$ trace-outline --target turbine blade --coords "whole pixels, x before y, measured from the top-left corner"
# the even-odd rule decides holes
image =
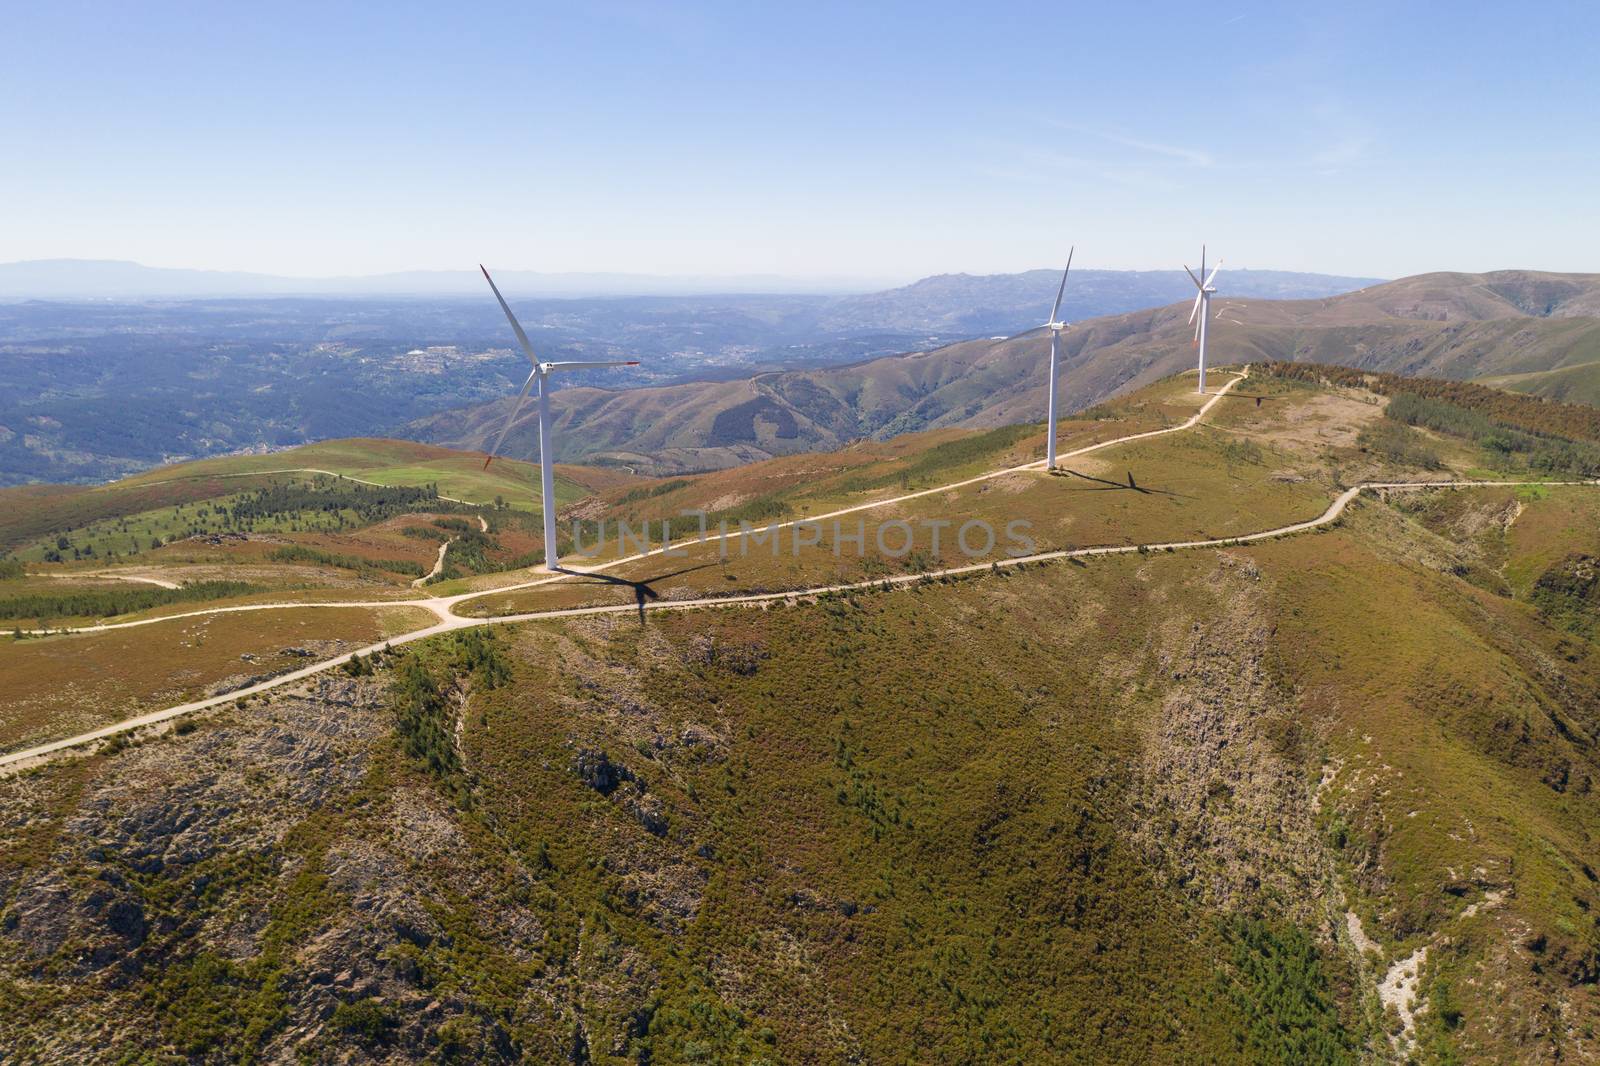
[[[1203,287],[1200,278],[1189,268],[1185,264],[1184,266],[1185,271],[1191,278],[1192,281],[1196,284],[1197,288]]]
[[[533,350],[530,341],[506,302],[486,269],[480,263],[480,268],[489,284],[513,329],[520,345],[532,363],[537,366],[538,360]]]
[[[1196,316],[1199,312],[1203,297],[1203,293],[1198,292],[1188,320],[1191,324],[1195,322]]]
[[[625,366],[636,366],[641,364],[636,360],[624,360],[622,361],[568,361],[548,363],[544,364],[547,371],[568,370],[576,370]]]
[[[498,451],[527,398],[540,372],[536,369],[531,372],[520,393],[515,404],[487,456],[483,468],[487,469]]]
[[[1210,286],[1222,268],[1223,260],[1220,259],[1205,281],[1205,286]]]
[[[1064,289],[1075,249],[1075,245],[1069,249],[1069,255],[1052,309],[1049,320],[1052,324],[1058,320],[1059,309],[1064,293]]]

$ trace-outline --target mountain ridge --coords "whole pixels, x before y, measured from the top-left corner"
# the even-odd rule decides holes
[[[553,393],[559,457],[646,464],[659,472],[681,471],[839,445],[858,438],[945,427],[985,428],[1032,419],[1042,410],[1049,335],[1037,329],[1000,340],[976,340],[834,367],[768,373],[739,381],[685,384],[621,392],[582,387]],[[1219,296],[1211,349],[1213,363],[1279,360],[1346,364],[1360,369],[1461,379],[1548,369],[1600,360],[1600,319],[1585,313],[1600,306],[1600,275],[1515,271],[1425,274],[1318,299],[1279,301]],[[1080,410],[1193,365],[1187,302],[1076,322],[1062,336],[1063,397],[1067,410]],[[433,415],[409,424],[406,435],[464,449],[482,449],[507,413],[509,400]],[[505,453],[521,459],[534,455],[525,415],[506,440]]]

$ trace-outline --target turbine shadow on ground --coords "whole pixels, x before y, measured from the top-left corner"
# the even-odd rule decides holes
[[[719,565],[718,563],[704,563],[668,573],[659,574],[640,580],[632,580],[604,573],[576,570],[563,566],[557,566],[555,571],[582,579],[591,579],[589,583],[623,586],[632,589],[635,596],[640,624],[644,624],[647,601],[659,600],[660,595],[651,587],[652,583],[662,581]],[[577,584],[586,583],[581,580]]]
[[[1129,490],[1148,495],[1152,494],[1170,496],[1183,499],[1191,499],[1195,497],[1169,490],[1148,487],[1138,484],[1130,470],[1126,482],[1113,481],[1071,470],[1064,470],[1064,474],[1099,484],[1102,488],[1087,490],[1091,491],[1102,491]]]

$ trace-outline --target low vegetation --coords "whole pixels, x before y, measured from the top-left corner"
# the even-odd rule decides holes
[[[1438,448],[1423,434],[1391,414],[1391,417],[1377,420],[1363,427],[1356,438],[1359,447],[1392,463],[1431,471],[1440,469],[1443,465]],[[1399,402],[1399,397],[1390,404]]]
[[[1600,894],[1588,856],[1600,827],[1600,713],[1600,524],[1590,488],[1516,487],[1358,499],[1336,530],[1276,541],[1047,563],[752,609],[592,616],[452,633],[354,660],[313,688],[190,719],[186,730],[0,782],[0,800],[27,814],[0,826],[0,993],[18,989],[0,1052],[86,1043],[111,1022],[134,1015],[125,1059],[539,1061],[623,1064],[841,1062],[1560,1062],[1597,1057]],[[895,506],[906,519],[1026,516],[1047,546],[1241,534],[1321,512],[1333,487],[1323,459],[1421,472],[1490,446],[1449,399],[1330,404],[1312,433],[1274,435],[1274,410],[1304,411],[1300,384],[1241,409],[1232,432],[1185,433],[1123,445],[1058,477],[1013,475]],[[800,584],[842,567],[821,544],[797,561],[770,552],[717,563],[706,549],[613,572],[654,582],[662,599],[712,587]],[[462,569],[520,548],[532,516],[494,513],[489,536],[456,516],[428,521],[462,545]],[[172,647],[250,675],[280,666],[226,635],[238,619],[175,629]],[[721,514],[768,520],[807,511],[802,488],[754,492]],[[1415,980],[1410,1028],[1376,994],[1389,973]],[[1003,436],[943,452],[943,463],[989,463],[1015,445]],[[130,644],[9,643],[24,653],[127,655]],[[571,582],[536,595],[598,596],[643,597],[635,587]],[[36,673],[43,655],[9,660],[0,678],[13,687]],[[693,483],[682,480],[622,506],[664,503]],[[891,572],[951,561],[918,550]]]
[[[456,742],[456,719],[469,691],[490,691],[510,681],[511,669],[494,634],[480,630],[468,630],[434,642],[429,648],[401,654],[390,675],[389,699],[396,723],[396,730],[405,752],[453,789],[458,799],[466,803],[470,797],[461,778],[462,765]]]
[[[478,526],[462,524],[458,527],[446,526],[453,530],[453,538],[445,553],[443,570],[432,580],[439,581],[455,579],[468,574],[482,574],[534,564],[533,557],[508,562],[504,560],[502,546],[497,539],[479,530]],[[501,558],[492,558],[491,554],[500,554]]]
[[[1301,928],[1236,914],[1223,921],[1224,935],[1230,950],[1222,986],[1245,1022],[1235,1035],[1238,1061],[1266,1063],[1292,1063],[1307,1066],[1352,1066],[1359,1060],[1358,1050],[1341,1020],[1322,954],[1314,940]]]
[[[30,619],[43,626],[53,619],[72,618],[102,618],[133,613],[171,604],[211,600],[246,595],[259,590],[259,586],[237,581],[202,581],[171,589],[154,586],[135,586],[111,588],[65,589],[59,592],[25,594],[0,597],[0,619],[11,620]]]
[[[135,556],[191,537],[257,533],[341,532],[358,530],[391,517],[418,511],[443,512],[468,509],[439,499],[435,488],[396,488],[372,486],[320,476],[309,481],[287,479],[259,489],[103,519],[80,527],[69,523],[55,530],[50,537],[20,550],[25,557],[47,562],[87,559],[107,560]]]
[[[1497,466],[1512,464],[1543,475],[1568,474],[1587,478],[1600,474],[1600,444],[1571,440],[1549,433],[1536,433],[1518,429],[1479,411],[1442,400],[1410,393],[1398,393],[1390,400],[1385,412],[1388,419],[1408,425],[1422,427],[1468,440],[1489,452]]]
[[[1255,367],[1254,372],[1308,382],[1360,388],[1391,397],[1403,394],[1435,401],[1480,414],[1501,425],[1566,439],[1600,443],[1600,409],[1584,404],[1566,404],[1462,381],[1420,377],[1408,377],[1328,364],[1267,361]]]
[[[427,572],[427,568],[414,560],[396,559],[373,559],[331,552],[303,545],[290,545],[273,549],[268,555],[269,561],[289,563],[306,563],[365,572],[375,572],[380,571],[419,577]]]

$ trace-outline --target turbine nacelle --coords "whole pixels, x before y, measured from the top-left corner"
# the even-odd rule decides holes
[[[559,371],[564,371],[641,365],[638,360],[619,360],[617,361],[577,361],[543,362],[535,363],[538,373],[543,375]]]

